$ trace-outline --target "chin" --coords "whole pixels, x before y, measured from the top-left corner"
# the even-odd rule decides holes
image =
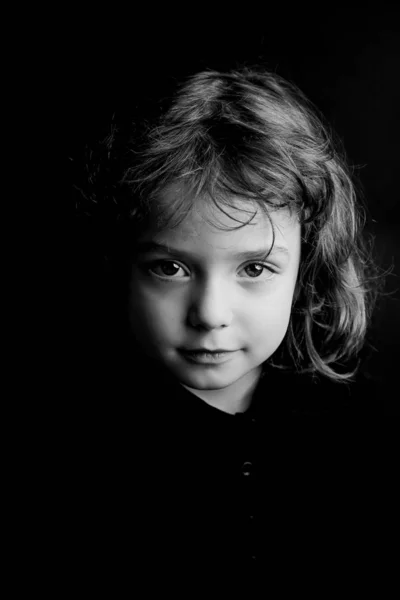
[[[234,375],[233,374],[213,372],[214,373],[196,373],[190,374],[186,372],[179,371],[175,371],[174,374],[181,383],[191,388],[199,390],[212,390],[223,389],[232,385],[245,374],[241,374],[236,371]]]

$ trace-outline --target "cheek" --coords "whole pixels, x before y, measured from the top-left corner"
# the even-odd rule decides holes
[[[168,299],[167,295],[154,294],[147,290],[140,289],[140,287],[132,287],[130,296],[129,307],[129,313],[131,326],[134,332],[140,333],[142,336],[151,334],[151,338],[160,338],[169,331],[173,331],[177,325],[180,315],[180,304]]]
[[[283,293],[279,293],[264,299],[258,303],[248,315],[248,319],[247,326],[252,333],[255,339],[262,341],[270,340],[278,338],[283,338],[287,330],[289,324],[291,312],[291,294]]]

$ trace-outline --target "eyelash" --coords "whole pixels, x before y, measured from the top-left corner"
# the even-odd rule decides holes
[[[169,281],[177,279],[182,279],[176,277],[162,276],[155,273],[152,269],[164,264],[173,264],[182,269],[184,268],[181,265],[175,261],[169,260],[159,260],[152,263],[147,264],[146,268],[150,274],[155,276],[160,279]],[[268,270],[272,275],[266,279],[269,281],[275,276],[276,272],[271,267],[264,264],[260,262],[252,262],[244,266],[243,269],[250,266],[255,265],[263,266],[263,270]],[[258,275],[257,277],[250,277],[247,279],[254,280],[260,280],[265,281],[265,279],[261,279]],[[263,272],[262,270],[260,276]]]

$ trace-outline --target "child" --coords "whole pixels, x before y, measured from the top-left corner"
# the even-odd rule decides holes
[[[376,293],[367,247],[362,238],[363,210],[356,197],[349,169],[321,116],[296,87],[264,69],[246,67],[227,72],[205,70],[189,78],[177,91],[158,105],[147,107],[146,119],[137,105],[138,119],[127,129],[115,123],[103,144],[105,160],[92,155],[91,187],[83,189],[82,212],[95,207],[102,238],[107,240],[108,311],[114,315],[104,367],[112,374],[96,373],[101,393],[119,399],[112,421],[108,404],[105,430],[122,444],[121,427],[127,427],[125,443],[133,436],[140,449],[132,464],[146,480],[144,514],[152,514],[153,538],[141,542],[155,560],[164,561],[169,554],[167,539],[179,531],[180,555],[197,556],[208,538],[207,561],[232,565],[257,564],[258,552],[255,483],[260,475],[259,432],[268,430],[271,415],[344,415],[375,409],[374,397],[356,376]],[[106,335],[102,310],[94,326],[102,339]],[[133,419],[127,416],[127,405],[133,410]],[[126,447],[118,456],[132,455]]]
[[[104,143],[109,165],[96,166],[89,179],[98,186],[86,193],[110,230],[110,220],[115,219],[114,240],[107,252],[114,278],[112,287],[125,285],[127,317],[137,348],[188,390],[210,404],[232,414],[245,411],[266,367],[345,384],[354,380],[358,355],[363,347],[374,300],[374,287],[367,268],[372,265],[361,237],[363,211],[356,197],[349,170],[317,112],[297,88],[265,70],[247,68],[226,73],[205,71],[189,79],[161,114],[123,131],[114,124]],[[203,353],[220,349],[235,351],[218,357]],[[100,166],[112,180],[107,191]],[[192,353],[202,349],[203,355]]]

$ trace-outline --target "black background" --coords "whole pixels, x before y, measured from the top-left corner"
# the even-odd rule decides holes
[[[190,7],[191,15],[183,10],[161,14],[156,6],[134,13],[112,11],[74,19],[66,49],[67,60],[65,97],[67,101],[68,155],[76,161],[85,145],[101,138],[114,112],[127,110],[136,97],[150,95],[166,81],[189,74],[203,67],[229,68],[237,62],[262,62],[266,67],[295,82],[326,116],[344,143],[349,162],[356,166],[369,211],[368,230],[374,234],[376,258],[383,269],[393,268],[386,281],[386,291],[390,293],[381,303],[378,313],[374,343],[378,351],[371,366],[386,382],[384,393],[385,415],[399,414],[395,370],[399,364],[400,306],[400,197],[398,184],[400,123],[400,35],[397,10],[381,3],[376,10],[363,11],[336,6],[330,13],[306,12],[285,7],[272,13],[252,6],[243,14],[216,15],[204,7]]]

